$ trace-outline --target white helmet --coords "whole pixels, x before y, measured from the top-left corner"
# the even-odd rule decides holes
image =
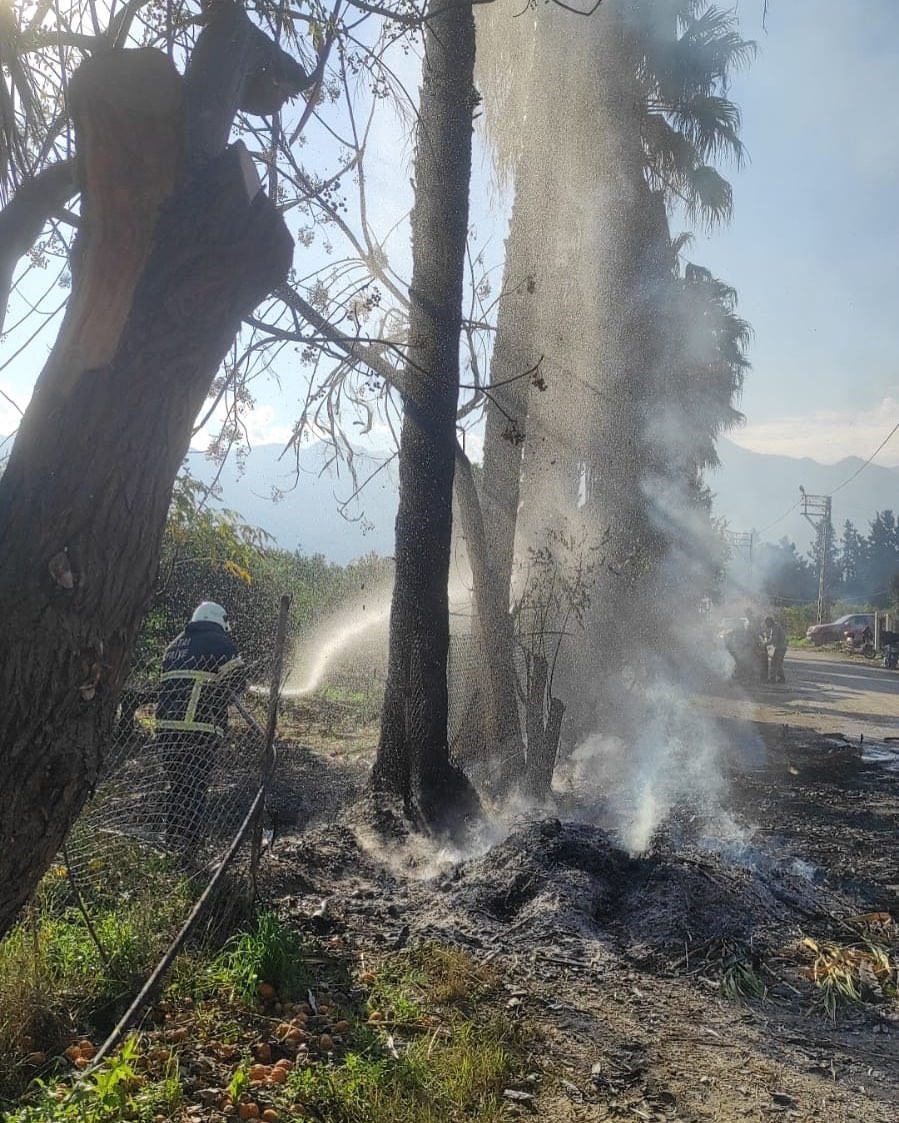
[[[203,601],[195,610],[191,618],[191,622],[211,622],[217,624],[226,631],[230,631],[230,627],[228,622],[227,613],[224,607],[214,602],[207,601]]]

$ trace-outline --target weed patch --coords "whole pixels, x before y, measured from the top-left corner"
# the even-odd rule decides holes
[[[81,891],[89,897],[88,910],[99,945],[95,942],[81,911],[75,906],[63,867],[55,867],[49,871],[22,922],[0,943],[0,1100],[16,1097],[34,1076],[44,1071],[48,1061],[79,1037],[103,1035],[112,1025],[151,969],[189,908],[190,894],[188,884],[160,866],[159,870],[145,869],[142,887],[117,896],[105,881],[102,869],[92,871],[96,881]],[[141,885],[136,872],[133,885]]]
[[[802,973],[815,984],[822,1007],[832,1020],[836,1020],[842,1011],[853,1007],[866,1000],[880,1001],[896,999],[899,994],[899,969],[892,960],[890,948],[867,939],[848,944],[821,943],[806,937],[801,943],[801,949],[812,962]]]
[[[502,995],[495,974],[456,949],[428,943],[384,958],[368,970],[354,972],[346,958],[328,945],[313,945],[272,913],[265,912],[214,955],[193,952],[178,959],[172,981],[152,1014],[156,1024],[128,1041],[119,1053],[73,1086],[63,1077],[36,1085],[9,1123],[107,1123],[120,1120],[184,1119],[201,1108],[215,1116],[302,1122],[326,1118],[334,1123],[425,1123],[471,1120],[492,1123],[505,1116],[503,1092],[524,1068],[528,1050],[525,1035],[518,1023],[496,1013]],[[59,1067],[85,1063],[76,1046]]]

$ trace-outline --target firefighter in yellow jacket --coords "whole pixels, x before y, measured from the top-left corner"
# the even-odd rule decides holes
[[[201,840],[205,824],[208,784],[227,726],[228,706],[232,693],[242,691],[246,682],[245,666],[229,634],[228,614],[221,605],[206,600],[197,607],[185,629],[168,647],[164,655],[156,713],[157,744],[168,782],[166,813],[166,839],[168,847],[186,857]]]

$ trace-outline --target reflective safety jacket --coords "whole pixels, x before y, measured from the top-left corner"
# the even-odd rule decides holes
[[[245,666],[234,644],[220,625],[207,621],[189,622],[184,630],[168,647],[164,655],[156,713],[156,731],[174,731],[223,735],[227,727],[228,702],[232,691],[241,691],[245,685]]]

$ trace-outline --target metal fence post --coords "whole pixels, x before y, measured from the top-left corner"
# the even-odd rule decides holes
[[[281,683],[289,613],[291,598],[287,593],[281,596],[273,657],[261,773],[261,787],[267,792],[274,764],[274,742],[277,725],[278,707],[280,699]],[[262,847],[264,801],[264,797],[257,810],[252,832],[251,871],[255,896],[255,880]]]

